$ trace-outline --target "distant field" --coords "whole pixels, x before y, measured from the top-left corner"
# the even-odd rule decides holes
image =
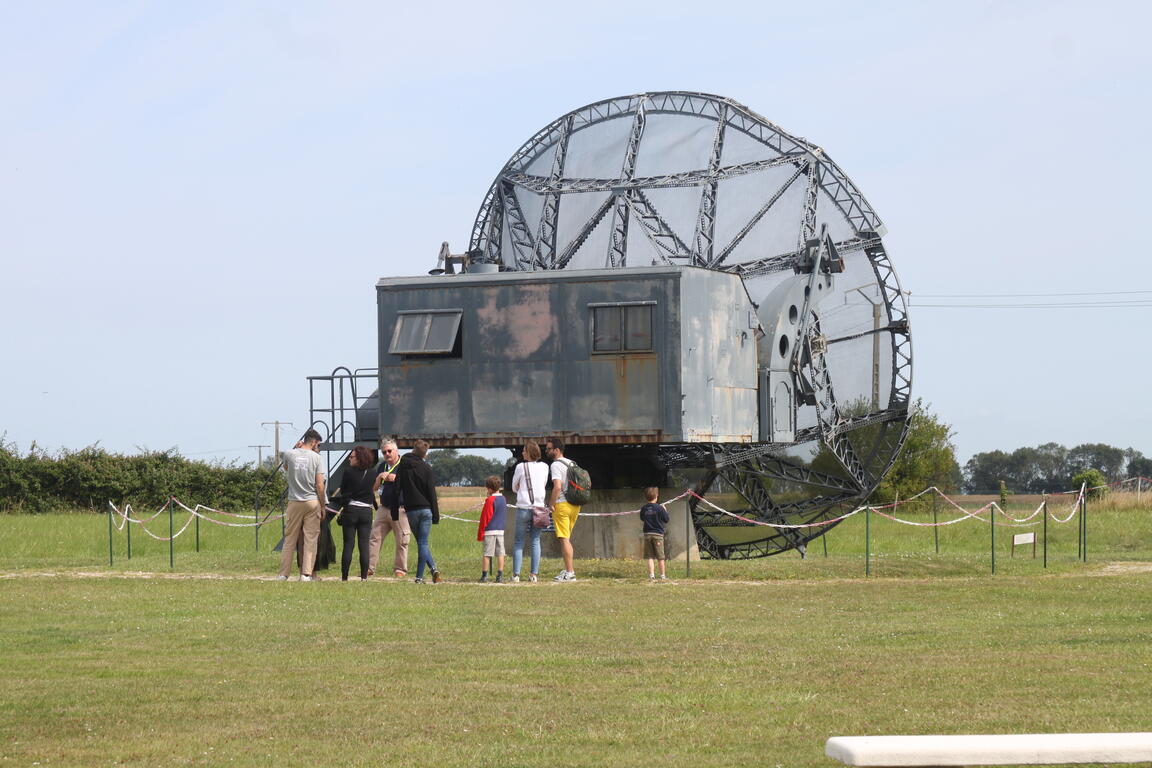
[[[1008,557],[1008,529],[998,530],[998,574],[989,575],[989,525],[969,521],[941,529],[939,555],[931,531],[872,517],[873,578],[863,576],[863,515],[850,519],[813,544],[804,560],[793,553],[755,561],[721,562],[672,563],[670,584],[648,584],[643,564],[627,560],[578,560],[579,582],[480,586],[474,525],[446,520],[434,529],[433,546],[449,581],[436,587],[382,579],[344,583],[329,576],[318,584],[274,583],[278,523],[265,530],[257,553],[252,531],[202,525],[199,554],[189,533],[179,539],[171,572],[167,544],[135,534],[130,562],[123,532],[114,536],[114,566],[107,566],[107,516],[90,514],[0,515],[0,762],[16,765],[237,765],[542,766],[832,766],[822,753],[826,737],[848,734],[1147,730],[1152,666],[1152,519],[1151,510],[1104,503],[1089,511],[1089,563],[1076,560],[1076,524],[1051,525],[1049,568],[1027,556]],[[464,510],[483,497],[477,489],[450,489],[444,507]],[[931,511],[901,510],[900,516],[931,520]],[[166,533],[166,516],[148,525]]]

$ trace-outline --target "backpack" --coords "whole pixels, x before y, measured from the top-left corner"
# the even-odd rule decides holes
[[[563,493],[567,502],[574,506],[583,506],[589,503],[591,498],[592,485],[589,473],[570,459],[563,459],[567,467],[567,476]]]

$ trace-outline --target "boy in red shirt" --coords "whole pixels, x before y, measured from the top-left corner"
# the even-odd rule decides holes
[[[492,559],[496,557],[498,569],[495,578],[495,583],[502,583],[505,557],[504,537],[507,503],[501,492],[501,479],[494,475],[486,478],[486,485],[489,495],[485,501],[478,528],[477,540],[483,542],[482,574],[479,582],[487,582]]]

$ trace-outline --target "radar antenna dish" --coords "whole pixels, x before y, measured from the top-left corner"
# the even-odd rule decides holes
[[[787,132],[734,100],[702,93],[676,91],[644,93],[596,102],[566,114],[538,131],[513,154],[489,188],[474,223],[469,249],[474,259],[511,271],[614,268],[673,264],[739,274],[758,309],[761,377],[761,434],[772,439],[752,444],[696,443],[662,446],[664,464],[691,476],[701,497],[710,492],[735,518],[697,500],[690,504],[701,551],[718,558],[749,558],[799,549],[831,527],[824,525],[869,497],[893,463],[906,436],[911,397],[912,355],[906,300],[883,243],[884,224],[857,187],[821,147]]]

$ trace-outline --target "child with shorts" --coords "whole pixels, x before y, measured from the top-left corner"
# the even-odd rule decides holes
[[[659,562],[660,579],[666,581],[665,528],[669,521],[669,514],[663,505],[656,503],[658,498],[658,489],[654,487],[644,489],[647,502],[640,510],[640,515],[643,526],[643,556],[648,560],[649,580],[655,580],[655,563]]]
[[[502,583],[505,557],[504,539],[507,503],[501,492],[501,479],[494,475],[486,478],[486,485],[489,495],[485,501],[479,524],[477,540],[483,542],[482,574],[479,582],[487,582],[492,560],[496,559],[497,569],[495,577],[495,583]]]

